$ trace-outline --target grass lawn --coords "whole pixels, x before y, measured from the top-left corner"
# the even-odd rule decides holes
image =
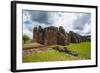
[[[84,43],[80,43],[74,44],[72,43],[66,47],[70,48],[69,49],[74,51],[78,53],[80,58],[83,59],[90,59],[91,57],[91,46],[90,42],[82,42]]]
[[[83,42],[81,43],[73,43],[75,44],[72,43],[66,47],[70,48],[69,49],[78,53],[78,56],[77,57],[69,55],[63,52],[60,52],[56,50],[51,49],[51,50],[46,51],[37,53],[33,53],[30,55],[24,55],[23,58],[23,62],[27,62],[25,63],[30,62],[39,62],[52,61],[62,61],[75,60],[80,60],[85,59],[83,60],[88,59],[90,59],[91,55],[89,54],[91,53],[90,42]]]

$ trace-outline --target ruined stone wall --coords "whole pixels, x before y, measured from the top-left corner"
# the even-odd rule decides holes
[[[42,44],[44,43],[44,28],[43,30],[41,26],[37,27],[39,28],[35,27],[33,30],[33,42],[36,42]]]
[[[51,27],[42,28],[40,25],[39,27],[35,27],[33,30],[33,42],[35,42],[45,45],[68,45],[70,43],[78,43],[82,41],[82,39],[80,35],[71,31],[68,33],[66,33],[66,32],[62,26],[58,27],[50,26]]]
[[[73,43],[77,43],[82,42],[82,37],[78,34],[72,31],[69,32],[70,42]]]
[[[45,45],[52,45],[57,44],[57,40],[58,32],[58,28],[56,27],[51,26],[51,27],[46,28],[45,31],[45,40],[44,38],[45,42],[44,41]]]

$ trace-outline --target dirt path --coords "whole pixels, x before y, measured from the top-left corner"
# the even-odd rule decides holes
[[[24,49],[26,50],[23,49],[22,53],[23,51],[23,55],[31,55],[33,53],[38,53],[46,51],[50,50],[49,49],[47,46],[43,46],[43,47],[34,48],[30,49]]]

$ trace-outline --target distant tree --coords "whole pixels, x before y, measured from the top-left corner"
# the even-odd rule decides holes
[[[23,43],[25,43],[30,40],[32,39],[28,38],[30,37],[24,34],[23,37]]]
[[[87,41],[90,42],[91,40],[91,35],[85,35],[87,36],[83,36],[82,35],[83,41]]]

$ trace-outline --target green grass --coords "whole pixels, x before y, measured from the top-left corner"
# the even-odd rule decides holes
[[[83,59],[90,59],[91,55],[91,46],[90,42],[82,42],[84,43],[80,43],[74,44],[72,43],[66,47],[70,48],[69,49],[74,51],[78,53],[80,58]]]
[[[27,55],[23,57],[23,62],[40,62],[43,61],[41,62],[48,61],[60,61],[69,60],[78,59],[76,57],[72,57],[65,53],[54,50],[49,50],[47,51],[38,53],[34,53],[31,55]]]
[[[72,43],[66,47],[70,48],[69,49],[78,53],[78,57],[75,57],[67,54],[63,52],[60,52],[56,50],[52,50],[54,49],[46,51],[37,53],[33,53],[30,55],[24,55],[23,58],[23,62],[39,62],[52,61],[63,61],[67,60],[65,61],[70,60],[77,60],[86,59],[90,59],[90,52],[91,54],[90,50],[91,52],[90,47],[90,42],[82,42],[84,43],[80,43],[74,44]]]

